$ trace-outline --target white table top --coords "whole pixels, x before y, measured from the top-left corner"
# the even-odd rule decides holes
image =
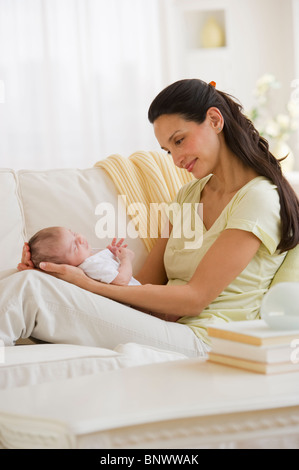
[[[269,376],[262,375],[195,359],[186,360],[122,369],[84,377],[4,390],[0,392],[0,413],[27,416],[63,422],[73,434],[78,435],[120,427],[179,418],[202,416],[295,406],[299,406],[299,372]]]

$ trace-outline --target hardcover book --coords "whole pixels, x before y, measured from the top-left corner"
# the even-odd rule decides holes
[[[209,354],[210,361],[264,374],[275,374],[299,371],[299,330],[276,330],[272,329],[262,320],[233,322],[208,328],[208,332],[211,340],[211,351]]]
[[[212,351],[209,355],[209,361],[222,364],[239,368],[263,374],[277,374],[293,372],[299,372],[299,363],[286,362],[282,363],[268,363],[249,361],[249,360],[217,354],[213,354]]]
[[[299,338],[299,330],[276,330],[272,329],[262,320],[253,320],[249,321],[241,321],[222,324],[208,328],[208,333],[210,337],[214,337],[227,339],[233,341],[260,346],[265,345],[289,345],[294,340]]]

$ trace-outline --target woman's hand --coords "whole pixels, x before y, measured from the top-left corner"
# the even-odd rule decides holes
[[[65,264],[57,264],[49,262],[42,262],[39,267],[43,271],[65,281],[76,285],[80,287],[84,288],[86,284],[86,280],[89,279],[81,268]]]
[[[33,263],[31,259],[31,254],[29,246],[27,242],[25,242],[23,246],[21,263],[18,264],[17,269],[20,271],[31,269],[35,269]]]

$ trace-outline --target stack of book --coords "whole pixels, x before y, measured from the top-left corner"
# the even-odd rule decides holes
[[[276,330],[272,329],[262,320],[255,320],[251,321],[242,321],[223,324],[207,328],[211,341],[211,350],[209,354],[209,361],[219,363],[263,374],[272,374],[285,373],[299,371],[299,330]]]

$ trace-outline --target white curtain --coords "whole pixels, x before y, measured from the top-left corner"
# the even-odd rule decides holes
[[[161,0],[0,0],[0,80],[5,92],[4,102],[0,103],[0,167],[24,168],[87,167],[113,153],[119,153],[126,156],[135,151],[158,148],[152,128],[147,119],[147,110],[151,101],[163,85],[163,61],[161,52],[162,30],[159,23]]]

